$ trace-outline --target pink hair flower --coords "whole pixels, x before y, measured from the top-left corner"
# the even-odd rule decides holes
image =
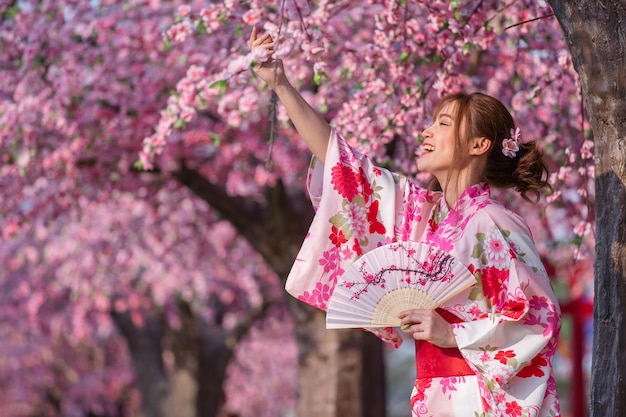
[[[503,140],[502,145],[503,148],[502,151],[505,156],[512,158],[514,158],[519,150],[519,145],[521,141],[521,132],[519,128],[510,130],[511,137]]]

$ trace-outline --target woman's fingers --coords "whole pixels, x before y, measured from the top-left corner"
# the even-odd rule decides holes
[[[400,328],[402,332],[411,333],[411,328],[412,324],[401,324]]]
[[[253,26],[249,41],[249,45],[252,46],[254,42],[257,38],[257,28]]]
[[[273,89],[279,84],[283,83],[285,80],[284,72],[281,61],[273,58],[275,43],[271,35],[267,33],[259,36],[258,28],[252,27],[252,30],[249,41],[249,46],[251,51],[259,50],[266,54],[266,59],[264,59],[252,66],[253,73],[260,78]]]
[[[268,34],[264,34],[264,35],[251,41],[251,45],[252,47],[256,47],[268,42],[272,42],[271,36]]]
[[[256,40],[255,43],[260,44],[266,43],[266,41],[272,42],[272,40],[271,35],[266,33]]]
[[[268,33],[264,34],[260,37],[256,37],[258,36],[258,32],[256,27],[253,27],[249,42],[250,48],[266,45],[270,43],[273,45],[273,41],[270,34]]]
[[[406,332],[412,334],[415,340],[425,340],[441,347],[456,347],[456,340],[451,325],[434,310],[426,309],[415,309],[402,312],[397,316],[401,319],[400,329]]]
[[[270,43],[265,43],[254,47],[256,47],[261,48],[269,50],[272,50],[274,46],[274,42],[268,42]]]
[[[401,320],[404,323],[417,322],[428,314],[429,310],[416,309],[411,310],[407,310],[402,312],[397,315]]]
[[[427,309],[415,309],[402,312],[397,316],[400,318],[400,327],[404,332],[411,333],[430,332],[434,322],[434,311]]]
[[[250,49],[252,50],[256,48],[260,48],[266,51],[268,58],[274,51],[274,47],[275,45],[272,38],[271,38],[270,34],[267,33],[258,38],[258,32],[256,27],[253,27],[249,43]]]

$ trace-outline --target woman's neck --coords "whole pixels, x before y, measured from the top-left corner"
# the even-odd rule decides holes
[[[472,175],[470,170],[458,172],[458,175],[444,179],[444,182],[439,181],[442,187],[443,195],[448,206],[449,207],[453,207],[465,190],[474,185],[481,182],[482,180],[480,175]]]
[[[456,203],[463,192],[467,187],[453,186],[455,185],[448,184],[448,186],[443,188],[443,195],[447,204],[449,208],[453,207],[455,203]]]

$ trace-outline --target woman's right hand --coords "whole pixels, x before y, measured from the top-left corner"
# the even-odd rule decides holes
[[[253,28],[249,43],[251,50],[259,48],[265,51],[268,60],[259,63],[252,68],[253,73],[264,81],[274,92],[286,110],[289,117],[306,144],[319,161],[325,163],[326,152],[331,131],[330,125],[302,96],[289,82],[284,72],[282,61],[272,57],[275,45],[270,35],[266,34],[258,37],[256,28]]]
[[[249,43],[251,50],[258,48],[264,49],[268,57],[268,61],[260,62],[253,66],[252,71],[272,89],[274,89],[278,86],[286,83],[286,78],[283,66],[282,61],[277,59],[272,58],[275,44],[270,34],[267,33],[259,37],[258,36],[257,28],[253,27]]]

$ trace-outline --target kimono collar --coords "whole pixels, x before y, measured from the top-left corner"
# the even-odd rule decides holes
[[[439,211],[442,218],[446,218],[449,213],[453,213],[454,217],[461,216],[469,209],[481,204],[486,200],[490,199],[490,188],[485,182],[480,182],[469,187],[464,190],[452,207],[448,206],[443,194],[440,195],[439,206]]]
[[[471,200],[477,199],[488,198],[490,197],[490,189],[488,185],[484,182],[480,182],[471,186],[464,190],[455,204],[455,206],[461,206]]]

